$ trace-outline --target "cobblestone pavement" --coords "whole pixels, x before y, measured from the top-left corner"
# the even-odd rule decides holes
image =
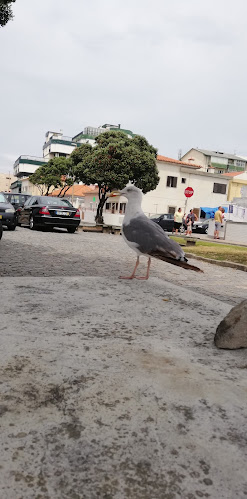
[[[135,263],[135,255],[127,246],[119,235],[78,232],[74,234],[69,234],[65,231],[58,230],[53,232],[31,231],[27,228],[17,228],[15,232],[4,231],[3,238],[0,245],[0,276],[83,276],[116,277],[123,274],[131,273]],[[184,287],[184,292],[189,289],[235,304],[245,298],[247,293],[246,273],[229,268],[225,268],[190,259],[195,265],[203,269],[205,273],[201,275],[181,269],[163,262],[152,260],[151,277],[160,277],[164,282],[164,287],[167,282],[178,284]],[[143,257],[139,270],[145,272],[146,261]]]
[[[159,261],[152,262],[150,279],[146,281],[121,281],[117,277],[133,270],[135,258],[120,236],[104,234],[31,231],[25,228],[18,228],[15,232],[4,231],[0,247],[1,276],[0,367],[0,489],[2,499],[196,499],[200,498],[225,499],[242,499],[247,496],[246,463],[247,456],[246,445],[246,349],[231,351],[218,350],[213,343],[216,326],[234,304],[246,297],[246,273],[190,260],[204,269],[204,274],[186,271]]]

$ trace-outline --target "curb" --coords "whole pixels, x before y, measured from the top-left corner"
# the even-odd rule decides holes
[[[201,257],[192,253],[186,253],[186,257],[192,258],[203,261],[207,263],[215,264],[216,265],[225,267],[229,267],[246,272],[247,272],[247,266],[245,265],[227,261],[222,260],[216,260],[203,257]]]

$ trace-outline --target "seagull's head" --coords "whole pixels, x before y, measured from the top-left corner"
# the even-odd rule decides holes
[[[124,196],[129,200],[127,201],[134,200],[142,200],[142,191],[138,188],[135,186],[131,184],[127,184],[125,188],[120,191],[120,194]]]

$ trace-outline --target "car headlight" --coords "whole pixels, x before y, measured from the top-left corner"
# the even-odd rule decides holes
[[[7,213],[14,213],[15,212],[14,208],[8,208],[4,211]]]

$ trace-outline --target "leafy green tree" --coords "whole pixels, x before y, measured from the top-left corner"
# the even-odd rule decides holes
[[[33,175],[30,176],[30,181],[39,188],[42,195],[47,195],[50,193],[50,189],[60,188],[59,197],[63,197],[70,186],[72,186],[76,180],[75,171],[72,161],[68,158],[62,157],[53,158],[43,165],[38,168]]]
[[[10,5],[16,1],[17,0],[0,0],[0,26],[5,26],[8,22],[9,20],[13,18],[12,7],[12,5]]]
[[[96,144],[93,148],[90,144],[83,144],[73,151],[70,158],[76,170],[76,175],[85,185],[98,184],[99,192],[99,202],[95,219],[99,223],[103,223],[103,208],[107,198],[107,194],[115,189],[122,189],[130,180],[145,193],[156,188],[159,182],[158,170],[156,164],[157,149],[150,145],[144,137],[136,135],[132,140],[126,134],[120,131],[108,131],[96,137]]]

